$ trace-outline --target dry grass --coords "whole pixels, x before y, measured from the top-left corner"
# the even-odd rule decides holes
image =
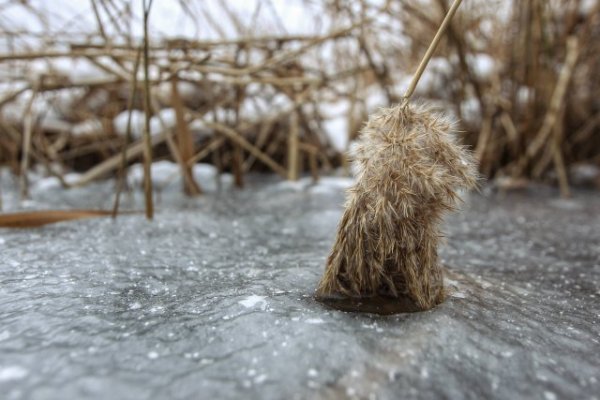
[[[0,97],[0,162],[21,176],[22,194],[27,195],[27,179],[23,171],[34,165],[43,165],[48,174],[58,176],[67,187],[118,174],[119,170],[149,154],[149,143],[155,159],[168,158],[180,164],[186,193],[199,194],[203,183],[195,182],[189,167],[199,161],[212,162],[223,171],[231,171],[240,187],[247,171],[270,171],[290,180],[309,170],[314,177],[344,162],[344,158],[332,145],[323,131],[327,118],[323,103],[346,103],[346,135],[354,140],[366,116],[373,111],[373,92],[382,94],[376,105],[389,105],[400,100],[406,75],[411,74],[449,6],[445,0],[366,2],[322,2],[332,22],[329,32],[307,36],[286,34],[283,30],[268,34],[260,28],[260,17],[247,22],[226,7],[229,21],[212,21],[216,32],[223,23],[235,27],[237,35],[213,40],[185,40],[152,36],[139,70],[148,61],[148,75],[137,69],[142,40],[131,35],[128,26],[137,23],[131,11],[132,3],[122,0],[93,0],[97,31],[78,36],[55,30],[44,35],[13,29],[0,19],[0,37],[5,45],[0,56],[1,83],[13,85]],[[582,162],[600,164],[600,105],[595,94],[600,92],[600,40],[600,4],[582,11],[582,0],[515,0],[466,2],[442,40],[438,58],[447,60],[442,73],[429,66],[434,81],[417,88],[417,95],[452,111],[461,122],[461,139],[475,150],[483,176],[535,179],[558,179],[565,194],[569,191],[569,167]],[[160,120],[161,129],[142,145],[141,136],[132,137],[116,130],[112,120],[123,111],[147,109],[146,115],[162,116],[165,109],[175,110],[176,123]],[[71,76],[52,67],[52,61],[68,59],[86,61],[104,73],[93,77]],[[43,123],[46,111],[33,106],[42,98],[61,116],[61,123]],[[495,66],[482,73],[475,59],[484,55],[495,61]],[[80,182],[66,182],[63,175],[70,170],[85,172]],[[44,45],[27,48],[28,39],[39,38]],[[7,1],[1,7],[12,5],[32,8],[25,3]],[[197,19],[187,1],[179,3]],[[212,20],[207,10],[201,10],[209,25]],[[263,107],[279,101],[281,107]],[[269,0],[258,2],[268,9]],[[147,75],[147,85],[139,83]]]

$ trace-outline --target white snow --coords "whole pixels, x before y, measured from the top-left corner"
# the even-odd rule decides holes
[[[548,391],[544,391],[544,399],[547,400],[556,400],[557,398],[556,394],[552,392]]]
[[[59,116],[52,110],[48,110],[48,111],[40,120],[40,129],[43,130],[53,132],[71,132],[73,129],[73,125],[70,123],[64,120]]]
[[[150,131],[151,135],[155,135],[167,130],[175,126],[176,124],[176,111],[172,108],[164,108],[151,118],[150,123]]]
[[[206,127],[205,123],[199,119],[195,119],[189,123],[189,128],[196,138],[201,139],[206,139],[214,136],[214,131],[210,128]]]
[[[141,138],[144,130],[144,112],[137,110],[131,110],[131,133],[134,138]],[[114,128],[116,133],[122,135],[126,135],[127,131],[127,123],[129,116],[129,110],[125,110],[120,113],[114,118],[113,123]]]
[[[260,307],[263,311],[267,308],[268,303],[265,296],[254,295],[250,295],[245,299],[238,302],[238,303],[247,308],[253,308],[257,306],[258,305],[260,305]]]
[[[348,122],[350,105],[349,101],[346,100],[333,103],[324,103],[319,106],[325,120],[323,125],[327,136],[334,148],[341,152],[346,150],[348,145],[349,127],[349,120]]]
[[[4,367],[0,367],[0,382],[3,382],[15,380],[20,380],[24,378],[29,374],[28,370],[20,366],[8,366]]]
[[[316,185],[314,185],[311,189],[313,192],[319,188],[324,189],[328,189],[322,191],[336,191],[340,189],[346,189],[352,186],[355,182],[354,178],[348,177],[340,177],[327,176],[320,177]]]
[[[366,108],[369,113],[374,111],[381,107],[386,106],[388,101],[380,87],[376,86],[371,86],[367,91],[365,101],[364,99]]]
[[[195,178],[200,181],[207,181],[214,180],[218,175],[218,169],[211,164],[203,163],[197,163],[192,168],[192,172]]]
[[[581,0],[579,4],[579,10],[580,14],[587,15],[588,15],[593,11],[595,10],[598,5],[598,0]]]
[[[48,190],[60,188],[62,187],[60,180],[54,176],[49,176],[42,178],[36,179],[32,185],[31,190],[35,192],[42,192]],[[77,182],[80,178],[82,174],[72,172],[64,175],[63,177],[64,181],[68,184],[73,184]]]
[[[161,187],[167,186],[175,181],[180,176],[180,166],[173,162],[165,160],[152,162],[151,169],[152,181],[154,185]],[[128,181],[133,185],[140,186],[143,184],[144,174],[143,164],[138,163],[129,167],[128,172]]]
[[[176,124],[176,114],[174,108],[165,108],[160,110],[157,114],[151,117],[150,122],[150,134],[155,135],[159,134],[169,129],[173,128]],[[138,110],[131,110],[131,133],[134,138],[141,138],[145,129],[145,112]],[[116,132],[121,135],[125,135],[127,131],[127,123],[129,116],[129,111],[125,110],[118,114],[113,120],[113,125]]]
[[[268,375],[264,374],[263,374],[256,376],[254,379],[254,383],[256,384],[260,384],[264,382],[268,377]]]
[[[3,341],[9,339],[10,337],[11,336],[9,331],[7,330],[0,332],[0,341]]]
[[[71,134],[75,136],[83,136],[90,135],[99,134],[103,133],[103,128],[102,124],[100,120],[93,118],[95,119],[88,119],[82,122],[76,124],[72,127]]]
[[[179,81],[177,84],[177,90],[179,95],[181,99],[184,104],[188,104],[193,103],[200,90],[197,86],[190,82],[184,81]],[[172,105],[173,92],[172,91],[172,82],[162,82],[158,84],[153,93],[161,104],[165,106],[169,106]]]
[[[495,72],[497,68],[497,64],[495,60],[490,55],[483,53],[479,53],[477,54],[471,54],[467,56],[467,62],[471,70],[475,76],[478,80],[483,81],[490,80]]]
[[[482,112],[479,101],[475,97],[471,97],[464,100],[460,105],[463,120],[469,124],[475,125],[479,123],[482,118]]]
[[[459,291],[456,291],[451,293],[451,297],[463,299],[467,297],[468,296],[464,293]]]
[[[323,324],[326,322],[323,319],[319,318],[309,318],[304,321],[308,324]]]
[[[517,94],[517,103],[520,107],[521,106],[528,104],[532,99],[535,91],[532,87],[522,86],[518,89]]]

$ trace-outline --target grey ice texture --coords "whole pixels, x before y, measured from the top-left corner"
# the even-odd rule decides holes
[[[3,399],[385,399],[413,398],[492,399],[599,399],[600,389],[600,200],[597,192],[576,191],[573,199],[561,200],[554,190],[539,188],[505,194],[487,192],[467,195],[463,210],[446,220],[447,244],[441,248],[442,261],[448,269],[449,300],[429,312],[384,317],[333,311],[314,301],[312,295],[323,270],[343,207],[345,180],[326,178],[316,186],[305,180],[295,184],[255,178],[244,191],[225,188],[195,199],[184,198],[179,187],[166,187],[157,198],[157,213],[154,223],[135,215],[63,223],[32,230],[0,230],[0,392]],[[24,208],[111,208],[114,185],[108,182],[74,190],[50,188],[35,194],[32,201],[19,203],[17,186],[4,176],[2,196],[5,210]],[[140,192],[124,196],[124,208],[142,205]]]

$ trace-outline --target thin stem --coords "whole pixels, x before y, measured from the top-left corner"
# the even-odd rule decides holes
[[[419,81],[428,63],[432,57],[447,27],[461,4],[462,0],[455,0],[454,2],[448,11],[437,32],[429,46],[414,75],[407,90],[406,91],[403,97],[403,108],[407,105],[410,98],[414,92]]]
[[[119,174],[115,199],[113,207],[112,217],[116,219],[120,203],[120,195],[122,191],[127,170],[127,149],[132,141],[132,119],[133,105],[137,91],[138,84],[137,79],[142,50],[143,49],[139,48],[133,69],[130,96],[128,100],[128,113],[126,129],[125,142],[123,146],[121,158],[121,164]]]
[[[152,0],[146,5],[146,1],[143,0],[144,10],[144,35],[143,50],[144,72],[144,98],[145,118],[144,141],[144,184],[146,217],[150,220],[153,219],[154,211],[152,192],[151,164],[152,162],[152,149],[150,133],[150,114],[152,109],[151,104],[150,84],[149,73],[149,50],[148,23],[150,8],[152,4]]]

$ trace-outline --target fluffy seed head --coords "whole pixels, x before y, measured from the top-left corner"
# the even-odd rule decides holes
[[[345,211],[339,225],[336,240],[327,261],[326,270],[317,290],[318,297],[336,296],[365,297],[382,295],[394,298],[407,297],[421,309],[429,309],[444,300],[442,268],[438,264],[437,249],[440,238],[439,224],[444,213],[453,209],[459,200],[458,189],[475,187],[477,179],[476,168],[471,154],[457,143],[453,122],[425,106],[412,104],[406,107],[397,106],[382,109],[372,115],[362,131],[353,155],[353,161],[357,174],[357,182],[349,191]]]

